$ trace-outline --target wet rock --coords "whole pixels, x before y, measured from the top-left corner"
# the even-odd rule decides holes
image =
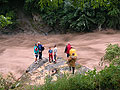
[[[68,65],[67,67],[60,68],[60,70],[69,70],[69,69]]]
[[[76,73],[79,74],[84,74],[90,70],[90,69],[84,66],[81,66],[77,71]]]
[[[43,58],[42,60],[38,60],[37,63],[33,62],[28,68],[26,71],[26,73],[35,71],[37,69],[45,63],[49,61],[48,60],[47,58]]]
[[[34,82],[35,80],[36,84],[40,84],[41,85],[45,83],[46,81],[47,80],[48,80],[47,82],[51,82],[51,83],[55,81],[59,78],[63,78],[64,76],[64,74],[69,74],[73,73],[69,71],[69,67],[66,63],[66,62],[63,58],[59,57],[57,58],[57,62],[56,64],[52,63],[49,63],[48,60],[49,59],[43,58],[43,60],[38,60],[38,63],[37,64],[33,63],[27,70],[28,70],[28,72],[32,73],[31,78],[31,82]],[[84,66],[79,65],[81,64],[76,63],[76,67],[75,72],[77,74],[85,74],[85,71],[86,73],[89,69],[90,71],[90,69]]]

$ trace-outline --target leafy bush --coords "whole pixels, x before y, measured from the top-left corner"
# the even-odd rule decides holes
[[[2,15],[0,15],[0,28],[2,28],[10,24],[12,24],[11,20],[10,22],[11,18],[12,17],[5,17]]]
[[[15,20],[16,18],[16,16],[15,11],[10,11],[6,13],[6,17],[11,17],[12,20]]]
[[[114,44],[114,45],[111,44],[107,46],[109,47],[106,48],[106,52],[104,56],[104,60],[110,62],[112,62],[114,64],[119,64],[120,66],[120,46],[118,44]]]
[[[21,10],[22,12],[24,4],[24,0],[19,0],[21,1],[17,0],[0,0],[0,15],[5,15],[3,16],[7,18],[7,17],[11,18],[8,20],[12,22],[12,23],[8,25],[10,26],[5,28],[8,29],[8,28],[11,29],[15,28],[17,25],[15,24],[17,24],[16,20],[17,16],[16,13]],[[4,25],[6,26],[5,23]],[[3,26],[3,25],[2,24],[2,26]],[[3,30],[3,32],[4,32],[4,31]]]
[[[0,90],[8,90],[13,87],[14,87],[16,80],[13,74],[11,73],[10,73],[6,76],[8,77],[3,78],[2,74],[1,76],[0,74]]]
[[[120,86],[120,78],[119,73],[120,75],[120,69],[119,71],[120,67],[120,66],[118,66],[110,65],[109,67],[105,67],[105,69],[100,71],[101,72],[97,72],[99,73],[95,76],[96,80],[95,78],[96,90],[100,89],[98,90],[119,90]]]

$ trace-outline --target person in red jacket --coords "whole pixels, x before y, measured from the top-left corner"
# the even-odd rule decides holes
[[[67,59],[70,55],[69,54],[69,52],[71,48],[71,46],[69,42],[67,46],[66,44],[65,51],[66,55],[67,53]]]
[[[53,49],[52,51],[51,47],[49,47],[49,52],[48,50],[49,56],[49,61],[51,64],[51,58],[53,63]]]

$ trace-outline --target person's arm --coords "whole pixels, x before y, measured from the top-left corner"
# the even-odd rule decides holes
[[[39,47],[37,45],[37,47],[39,51]]]
[[[64,53],[68,52],[67,51],[67,47],[66,45]]]
[[[39,50],[36,51],[39,53]]]
[[[34,54],[35,52],[35,47],[34,49]]]
[[[77,58],[76,56],[72,59],[74,59],[75,62]]]

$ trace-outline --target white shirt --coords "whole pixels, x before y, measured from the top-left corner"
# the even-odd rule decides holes
[[[57,48],[56,46],[53,50],[53,54],[57,54]]]

